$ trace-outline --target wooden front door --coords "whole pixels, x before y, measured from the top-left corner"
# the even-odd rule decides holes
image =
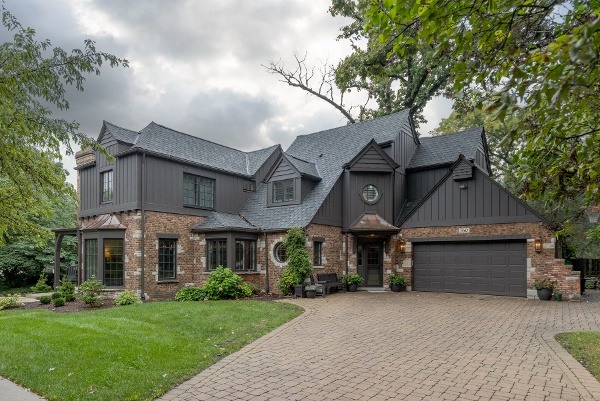
[[[358,245],[357,254],[357,261],[358,273],[363,279],[361,286],[368,287],[379,287],[383,286],[383,252],[382,245],[378,243],[362,243]]]

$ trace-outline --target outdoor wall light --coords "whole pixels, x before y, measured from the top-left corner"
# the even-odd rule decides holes
[[[406,246],[406,242],[403,240],[399,242],[399,248],[401,253],[405,252]]]
[[[542,250],[542,240],[540,239],[535,239],[534,244],[534,248],[536,252],[541,252]]]
[[[465,183],[460,183],[459,186],[460,189],[467,189],[467,184]]]

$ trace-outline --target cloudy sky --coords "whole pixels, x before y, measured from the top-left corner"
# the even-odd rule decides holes
[[[327,12],[330,0],[267,0],[245,1],[224,0],[214,1],[171,0],[167,1],[99,0],[6,0],[6,7],[25,25],[36,29],[38,39],[50,39],[53,45],[66,49],[81,48],[85,38],[95,39],[98,49],[129,60],[131,67],[115,69],[103,68],[101,76],[88,76],[83,93],[70,91],[68,98],[72,107],[62,116],[80,122],[83,133],[96,137],[104,120],[129,129],[140,130],[152,121],[191,134],[244,150],[251,150],[279,143],[286,149],[296,136],[346,124],[342,115],[331,106],[277,80],[275,76],[268,74],[261,64],[282,60],[287,65],[292,66],[293,52],[307,53],[309,63],[318,64],[326,61],[335,64],[351,51],[348,42],[336,40],[339,28],[349,21],[339,18],[334,18]],[[449,101],[435,98],[424,111],[429,123],[419,130],[423,135],[436,127],[440,119],[449,115]],[[70,173],[69,182],[75,183],[74,158],[67,156],[63,162]],[[3,30],[0,40],[5,41],[10,37]]]

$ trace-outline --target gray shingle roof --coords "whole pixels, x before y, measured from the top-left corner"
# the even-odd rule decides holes
[[[245,152],[222,145],[194,136],[177,131],[153,122],[140,131],[140,135],[133,148],[142,149],[181,159],[220,170],[248,176],[252,176],[270,155],[277,149],[278,145],[251,152]]]
[[[261,185],[245,205],[241,213],[251,224],[267,229],[285,229],[295,226],[305,227],[309,224],[342,172],[345,165],[373,139],[379,143],[394,139],[398,131],[411,129],[409,113],[407,109],[394,114],[363,122],[323,131],[308,135],[299,136],[285,152],[291,156],[314,164],[318,170],[322,179],[302,201],[302,204],[267,208],[267,184]]]
[[[258,229],[250,224],[238,215],[231,214],[227,213],[213,212],[208,216],[199,224],[192,229],[192,231],[202,232],[205,231],[213,231],[237,229],[248,230],[256,230]]]
[[[309,162],[295,157],[285,152],[286,159],[299,171],[301,175],[306,176],[319,180],[321,179],[320,175],[315,163]]]
[[[123,142],[129,144],[134,144],[136,138],[138,134],[138,132],[126,129],[123,128],[106,121],[103,121],[103,129],[100,134],[98,141],[107,133],[111,134],[117,141]]]
[[[467,159],[471,160],[475,159],[477,148],[483,149],[482,135],[483,129],[480,127],[472,129],[444,135],[429,137],[420,137],[420,143],[407,168],[416,168],[440,164],[453,163],[457,158],[459,154],[463,154]]]

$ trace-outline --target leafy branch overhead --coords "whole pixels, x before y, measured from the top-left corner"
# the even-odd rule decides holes
[[[514,173],[524,183],[523,194],[530,199],[536,198],[564,204],[584,192],[586,205],[600,203],[599,179],[600,175],[600,124],[600,100],[597,94],[600,89],[600,18],[598,5],[592,1],[562,0],[491,0],[461,0],[449,2],[434,0],[397,2],[393,0],[376,0],[369,5],[365,20],[366,30],[372,35],[377,34],[381,44],[393,43],[385,58],[390,59],[408,57],[415,41],[433,46],[435,55],[448,55],[452,61],[450,82],[455,93],[477,90],[493,94],[488,99],[488,111],[493,111],[498,118],[505,119],[527,110],[526,117],[519,120],[505,140],[520,143],[522,148],[514,155]]]
[[[128,66],[128,61],[97,50],[93,41],[85,39],[83,48],[68,52],[59,47],[52,47],[50,40],[37,41],[33,28],[24,28],[2,3],[1,8],[3,26],[14,35],[12,41],[0,44],[0,146],[3,150],[0,154],[0,183],[2,190],[0,197],[0,236],[8,230],[34,229],[41,236],[45,232],[38,226],[28,223],[28,214],[49,214],[48,202],[70,190],[65,183],[65,171],[56,167],[55,162],[61,159],[60,148],[64,147],[69,155],[73,153],[71,143],[75,143],[83,147],[96,146],[94,142],[79,131],[79,123],[54,116],[50,106],[64,111],[70,107],[65,95],[66,89],[70,85],[82,92],[86,75],[91,74],[99,75],[104,64],[111,67]]]
[[[337,40],[349,40],[353,50],[351,54],[339,62],[336,67],[325,65],[317,71],[321,74],[316,76],[313,68],[307,67],[306,56],[301,58],[295,55],[296,66],[288,70],[282,63],[271,63],[264,67],[271,73],[278,75],[281,81],[298,88],[325,101],[340,111],[350,123],[392,113],[404,109],[410,109],[417,124],[425,121],[422,112],[425,105],[432,97],[444,93],[449,75],[450,63],[449,58],[434,52],[434,46],[416,41],[408,48],[404,57],[387,57],[393,46],[393,39],[381,44],[378,32],[364,30],[364,18],[370,2],[366,0],[353,1],[349,0],[334,0],[330,9],[331,15],[351,18],[352,22],[342,28]],[[352,91],[362,94],[361,103],[349,105],[344,103],[344,94]],[[413,30],[415,35],[418,30],[416,25]],[[312,86],[313,77],[317,84]]]

